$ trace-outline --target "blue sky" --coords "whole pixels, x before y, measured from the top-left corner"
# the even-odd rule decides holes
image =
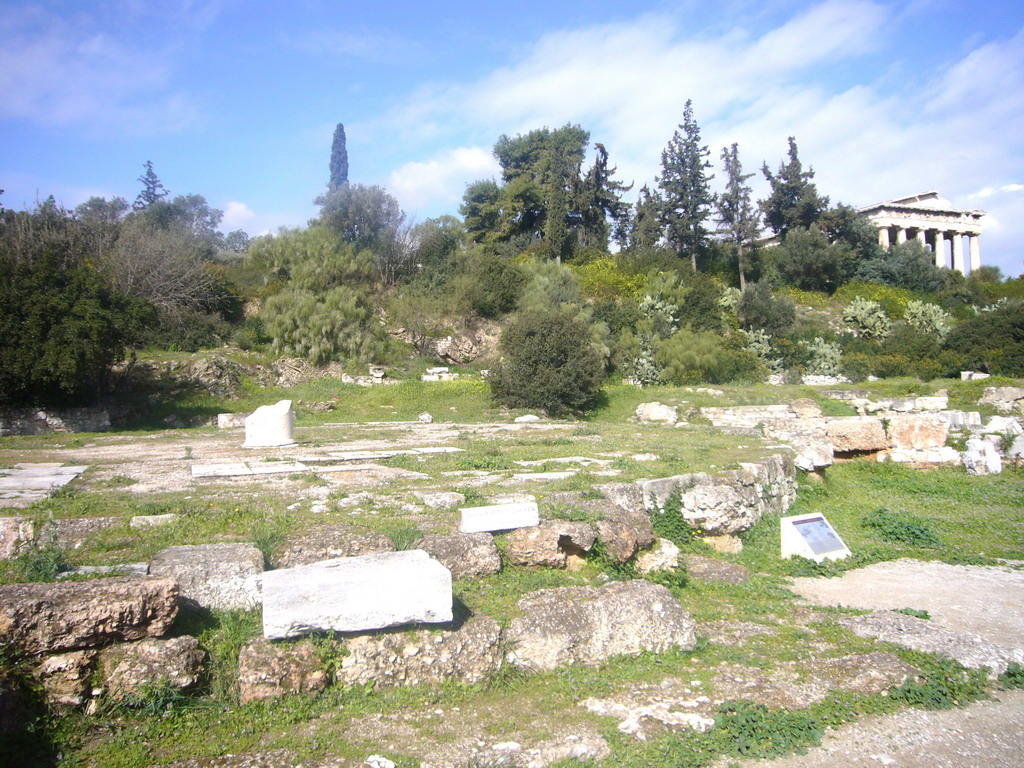
[[[986,210],[982,260],[1015,275],[1024,269],[1024,2],[973,4],[940,0],[798,2],[791,0],[705,2],[515,1],[499,2],[369,2],[202,0],[6,1],[0,19],[0,186],[6,207],[20,208],[51,193],[70,208],[93,195],[135,197],[146,159],[173,194],[198,193],[226,212],[224,229],[244,228],[252,234],[305,223],[316,211],[311,201],[326,186],[331,135],[337,121],[346,125],[352,182],[385,185],[416,219],[456,212],[465,183],[496,173],[490,149],[500,134],[577,122],[607,147],[623,181],[651,182],[688,97],[717,165],[720,148],[736,140],[747,171],[782,161],[788,135],[796,135],[802,160],[815,168],[820,191],[855,207],[933,189],[963,208]],[[761,174],[751,181],[763,195]]]

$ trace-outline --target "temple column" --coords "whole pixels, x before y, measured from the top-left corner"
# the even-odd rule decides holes
[[[907,232],[906,228],[902,227],[897,227],[897,244],[904,244],[907,240]]]
[[[980,236],[977,234],[970,234],[969,239],[969,261],[971,274],[981,267],[980,248]]]
[[[964,262],[963,245],[963,237],[961,232],[954,232],[952,238],[953,269],[962,273],[966,274]]]
[[[947,263],[944,232],[940,230],[934,230],[934,262],[936,267],[942,268],[946,267]]]
[[[879,246],[884,250],[888,250],[890,246],[890,239],[888,227],[880,227],[878,232],[879,236]]]
[[[918,228],[916,234],[916,238],[922,247],[925,247],[926,245],[925,229],[921,228]]]

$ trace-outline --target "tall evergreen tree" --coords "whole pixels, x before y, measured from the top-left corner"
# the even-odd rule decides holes
[[[624,244],[629,206],[621,200],[622,193],[632,189],[632,184],[626,186],[613,178],[617,168],[609,168],[608,153],[603,143],[595,143],[596,156],[593,165],[581,182],[577,197],[577,207],[580,221],[576,237],[580,245],[607,249],[611,232],[620,244]],[[614,229],[610,232],[609,219]]]
[[[796,226],[806,228],[817,221],[822,212],[828,208],[829,199],[818,195],[816,187],[813,182],[814,174],[813,167],[804,172],[799,158],[795,137],[789,137],[788,162],[780,165],[777,173],[773,174],[769,169],[767,163],[763,164],[762,171],[771,188],[771,193],[767,199],[759,202],[766,223],[774,232],[784,239],[788,231]]]
[[[349,164],[347,150],[347,140],[343,123],[338,123],[333,136],[330,163],[330,177],[328,187],[330,192],[348,184]]]
[[[738,144],[734,143],[729,147],[723,148],[721,155],[726,176],[726,183],[724,192],[716,197],[717,218],[719,229],[725,240],[736,249],[741,291],[746,287],[746,271],[749,266],[747,252],[760,232],[760,217],[758,209],[751,199],[751,189],[746,183],[754,174],[744,174],[738,154]]]
[[[715,176],[706,172],[712,166],[708,159],[710,152],[707,146],[701,144],[700,130],[693,113],[692,100],[686,100],[683,119],[662,155],[662,173],[658,180],[664,202],[662,218],[669,244],[682,256],[687,253],[696,272],[698,255],[705,251],[709,234],[704,224],[710,215],[714,198],[708,183]]]
[[[164,186],[155,173],[152,162],[148,160],[144,163],[145,173],[136,179],[144,185],[132,206],[134,211],[140,211],[161,200],[169,195],[169,191]]]
[[[653,247],[661,241],[663,234],[661,219],[662,201],[656,190],[652,192],[646,184],[639,191],[637,200],[634,205],[628,233],[628,247],[632,249],[640,249]]]

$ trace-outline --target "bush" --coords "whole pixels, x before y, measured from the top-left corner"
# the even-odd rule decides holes
[[[943,345],[944,349],[956,354],[964,369],[986,370],[990,373],[1012,377],[1024,377],[1024,303],[1012,302],[998,309],[983,313],[960,324],[949,333]]]
[[[809,353],[809,357],[806,366],[807,373],[815,375],[834,376],[839,375],[841,368],[841,359],[842,353],[839,345],[835,342],[828,341],[820,337],[816,337],[813,341],[803,343]]]
[[[510,260],[495,255],[481,254],[476,257],[470,265],[468,273],[461,281],[461,287],[471,307],[482,317],[495,318],[512,311],[516,306],[525,285],[526,278],[522,270]]]
[[[737,308],[737,314],[742,328],[746,330],[762,329],[772,335],[784,334],[792,327],[795,317],[795,307],[793,301],[784,296],[773,296],[771,288],[766,281],[747,286],[743,293]]]
[[[927,292],[934,292],[942,289],[948,271],[935,266],[933,254],[916,241],[909,241],[905,243],[894,245],[887,251],[879,251],[875,258],[862,260],[858,263],[855,276],[857,280],[916,291]]]
[[[678,384],[743,382],[752,383],[762,380],[767,374],[767,368],[756,355],[733,344],[710,332],[695,332],[685,327],[670,338],[658,342],[655,347],[655,362],[660,370],[660,380],[666,383]]]
[[[833,298],[845,306],[858,297],[880,304],[886,315],[893,319],[903,319],[909,302],[913,299],[913,294],[906,290],[901,288],[873,283],[855,282],[850,282],[838,289]]]
[[[907,304],[905,318],[907,323],[921,333],[933,335],[941,342],[952,328],[950,315],[940,307],[934,304],[916,300],[912,300]]]
[[[621,299],[630,299],[637,301],[642,297],[646,279],[644,275],[623,269],[619,261],[609,256],[604,256],[572,268],[578,277],[581,291],[589,298],[601,301]]]
[[[592,408],[596,403],[604,376],[604,368],[601,356],[593,347],[590,329],[585,323],[562,312],[524,312],[513,319],[502,336],[501,345],[504,357],[491,371],[488,379],[494,399],[504,406],[519,408],[541,408],[551,414],[576,413]]]
[[[855,335],[870,339],[884,339],[891,333],[892,323],[877,302],[867,300],[861,297],[856,297],[845,309],[843,313],[843,319],[849,326]]]
[[[782,243],[770,255],[779,274],[787,283],[805,291],[821,291],[832,293],[848,279],[854,255],[843,242],[830,243],[827,236],[813,223],[810,228],[796,228],[789,230]]]

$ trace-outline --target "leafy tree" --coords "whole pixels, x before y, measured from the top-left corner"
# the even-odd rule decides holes
[[[491,318],[497,317],[513,310],[519,299],[527,278],[520,267],[508,259],[494,254],[484,253],[476,253],[462,279],[460,293],[467,297],[469,305],[481,316]]]
[[[724,192],[716,197],[717,218],[720,232],[728,243],[735,249],[739,274],[741,291],[746,287],[746,272],[749,267],[747,253],[760,232],[760,213],[751,198],[751,188],[746,183],[754,174],[744,174],[738,154],[738,143],[733,143],[731,147],[723,148],[721,155],[726,176],[726,184]]]
[[[498,233],[502,212],[500,199],[501,190],[496,181],[492,180],[479,180],[468,185],[458,212],[463,216],[467,236],[472,242],[479,243],[494,239]]]
[[[428,219],[414,227],[411,233],[411,238],[414,245],[414,258],[421,272],[441,272],[446,273],[453,268],[456,256],[464,251],[466,243],[466,232],[461,221],[451,215],[444,215],[437,218]]]
[[[788,163],[780,164],[777,173],[773,174],[769,169],[767,163],[762,164],[762,172],[771,187],[771,195],[760,203],[765,223],[777,234],[784,238],[790,230],[797,227],[808,228],[817,221],[822,212],[827,209],[829,201],[827,197],[820,197],[812,180],[814,176],[813,168],[804,171],[798,156],[797,146],[794,137],[789,137]]]
[[[551,414],[574,413],[586,410],[596,405],[604,375],[604,364],[591,344],[590,331],[585,323],[564,313],[557,312],[526,312],[516,316],[506,329],[501,340],[503,359],[492,369],[488,378],[493,398],[502,405],[515,408],[542,408]]]
[[[785,296],[774,296],[768,282],[761,281],[747,286],[743,291],[737,310],[738,319],[742,328],[749,331],[762,330],[774,336],[782,335],[791,329],[795,320],[795,304]]]
[[[252,240],[244,230],[239,229],[231,232],[225,235],[223,244],[225,249],[233,253],[245,253],[249,250]]]
[[[101,197],[93,196],[83,203],[77,206],[74,211],[76,217],[83,222],[99,224],[115,225],[121,221],[131,208],[125,199],[120,197],[115,197],[110,200]]]
[[[787,283],[803,290],[833,292],[848,279],[855,259],[852,253],[844,243],[831,243],[815,223],[808,228],[799,227],[789,230],[782,244],[770,250],[769,258],[780,275]]]
[[[662,219],[668,242],[681,256],[688,253],[693,270],[697,271],[698,257],[706,249],[708,233],[704,223],[710,215],[714,198],[708,183],[715,177],[706,172],[712,166],[708,159],[710,152],[707,146],[701,144],[700,130],[693,115],[692,100],[687,100],[684,109],[683,121],[662,153],[662,173],[658,180],[663,200]]]
[[[144,163],[145,173],[136,180],[143,184],[143,188],[138,195],[132,206],[133,210],[140,211],[168,196],[169,192],[164,186],[155,173],[152,162],[148,160]]]
[[[345,129],[343,123],[338,123],[333,136],[330,163],[330,177],[328,187],[328,191],[334,191],[348,184],[349,167]]]

